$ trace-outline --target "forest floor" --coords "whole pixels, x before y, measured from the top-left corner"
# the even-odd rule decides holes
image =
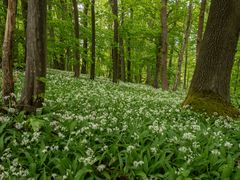
[[[209,117],[204,114],[196,113],[186,109],[182,109],[180,105],[184,98],[184,93],[163,92],[144,85],[125,83],[114,85],[109,81],[103,78],[99,78],[95,81],[88,80],[84,75],[79,79],[74,79],[71,73],[51,70],[48,75],[46,100],[43,108],[38,111],[36,116],[26,116],[22,114],[15,116],[0,115],[0,179],[8,178],[13,179],[26,178],[41,179],[150,179],[224,179],[239,179],[240,175],[240,122],[228,118],[215,116]],[[20,95],[21,83],[23,79],[23,73],[16,73],[17,82],[16,87],[18,98]]]

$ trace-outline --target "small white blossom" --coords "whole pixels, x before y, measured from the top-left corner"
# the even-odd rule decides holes
[[[106,165],[102,164],[98,166],[97,169],[100,173],[101,172],[106,168]]]

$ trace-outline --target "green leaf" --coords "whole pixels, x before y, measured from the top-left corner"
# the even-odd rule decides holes
[[[74,178],[74,180],[84,180],[84,178],[87,173],[91,173],[92,171],[93,170],[87,167],[83,167],[85,168],[80,169],[76,174]]]
[[[31,118],[29,119],[30,123],[31,126],[34,131],[37,131],[43,127],[45,123],[45,121],[35,118]]]
[[[136,175],[137,176],[141,178],[139,179],[147,180],[148,179],[146,174],[142,171],[139,171],[135,173]]]
[[[230,178],[230,177],[232,173],[233,167],[231,165],[225,164],[227,165],[223,165],[222,168],[222,172],[221,179],[224,180]]]
[[[1,125],[0,128],[0,136],[2,134],[7,124],[5,123]]]

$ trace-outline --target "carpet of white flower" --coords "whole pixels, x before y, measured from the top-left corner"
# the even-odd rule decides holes
[[[95,81],[91,81],[86,78],[74,79],[71,73],[56,71],[49,71],[45,107],[34,116],[26,117],[22,114],[13,117],[0,114],[0,179],[77,179],[196,179],[239,179],[240,175],[240,122],[222,117],[208,117],[203,114],[195,113],[179,107],[185,95],[178,93],[164,92],[146,86],[127,83],[116,85],[105,79],[99,78]],[[19,82],[17,88],[18,93],[20,87]],[[22,80],[22,74],[18,77]]]

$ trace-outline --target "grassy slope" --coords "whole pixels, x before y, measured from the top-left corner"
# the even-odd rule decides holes
[[[58,71],[50,71],[48,78],[46,104],[42,110],[44,114],[26,118],[21,114],[16,117],[8,117],[0,114],[0,177],[24,177],[35,177],[48,178],[52,176],[56,179],[114,179],[119,177],[132,179],[137,176],[141,179],[151,178],[160,179],[184,179],[188,178],[197,179],[215,179],[228,177],[232,179],[240,177],[240,123],[221,117],[211,117],[181,109],[179,105],[183,99],[183,95],[164,92],[143,85],[125,84],[113,85],[105,79],[99,79],[95,81],[90,81],[83,77],[79,79],[72,78],[72,74]],[[16,75],[20,84],[22,77],[22,74]],[[18,97],[20,85],[17,84]]]

